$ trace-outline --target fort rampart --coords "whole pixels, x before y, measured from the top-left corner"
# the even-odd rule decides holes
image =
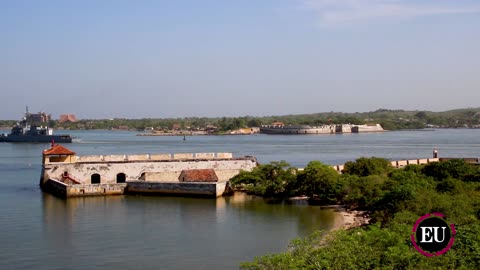
[[[234,158],[232,153],[187,153],[165,154],[115,155],[103,155],[77,156],[67,149],[62,147],[64,152],[50,150],[44,151],[42,174],[40,185],[46,191],[62,197],[123,194],[129,191],[138,193],[144,192],[194,195],[221,196],[228,189],[227,181],[237,174],[242,170],[250,171],[258,165],[255,158],[250,156]],[[210,178],[201,180],[203,174],[208,174]],[[194,172],[189,174],[185,172]]]
[[[313,126],[305,125],[301,125],[297,126],[289,125],[275,126],[267,125],[260,127],[260,133],[271,134],[296,135],[309,134],[331,134],[354,133],[379,132],[383,132],[385,130],[379,124],[365,125],[343,124],[337,125],[333,124],[331,125]]]

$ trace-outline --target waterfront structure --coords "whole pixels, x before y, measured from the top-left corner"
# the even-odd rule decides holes
[[[39,112],[35,114],[30,114],[30,121],[33,123],[43,123],[47,124],[51,119],[51,115],[44,112]],[[28,107],[27,110],[28,112]]]
[[[61,116],[60,114],[59,121],[60,123],[64,123],[68,122],[73,123],[78,121],[78,120],[74,114],[62,114]]]
[[[28,110],[27,106],[25,115],[22,120],[15,125],[12,129],[10,134],[0,134],[0,142],[28,142],[32,143],[47,142],[56,141],[54,142],[68,143],[72,143],[72,137],[69,135],[54,135],[53,129],[46,124],[44,126],[40,124],[49,119],[45,113],[31,114]]]
[[[242,170],[250,171],[257,166],[257,160],[251,156],[234,158],[232,153],[187,153],[165,154],[115,155],[78,156],[72,151],[60,145],[52,145],[51,149],[43,151],[42,168],[40,183],[42,190],[60,197],[126,194],[166,194],[217,197],[231,192],[228,181]]]
[[[269,134],[310,134],[331,134],[354,133],[377,132],[383,132],[384,130],[380,124],[367,124],[363,125],[347,124],[335,124],[318,126],[302,125],[285,125],[280,122],[276,122],[271,125],[264,125],[260,127],[260,133]]]

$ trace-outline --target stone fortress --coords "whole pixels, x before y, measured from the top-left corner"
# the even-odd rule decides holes
[[[299,135],[306,134],[332,134],[355,133],[381,132],[385,131],[380,124],[367,124],[363,125],[347,124],[334,124],[318,126],[300,125],[286,125],[281,122],[275,122],[270,125],[264,125],[260,127],[260,133],[269,134]]]
[[[216,197],[221,196],[231,191],[227,181],[242,170],[250,171],[257,166],[257,160],[253,157],[249,156],[234,158],[232,153],[188,153],[166,154],[116,155],[77,156],[76,153],[60,145],[53,145],[50,149],[43,151],[42,170],[40,184],[42,190],[60,197],[89,196],[97,195],[134,194],[165,194]]]

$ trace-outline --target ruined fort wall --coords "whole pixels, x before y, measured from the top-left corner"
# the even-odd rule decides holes
[[[157,161],[174,160],[197,159],[217,159],[234,158],[232,153],[221,153],[178,153],[172,154],[168,153],[152,154],[140,154],[118,155],[96,155],[72,156],[72,162],[110,162],[133,161]],[[59,162],[64,160],[55,160],[50,157],[49,162]]]
[[[357,130],[357,132],[361,133],[370,132],[380,132],[384,131],[384,130],[380,124],[376,124],[374,125],[358,125],[356,126]]]
[[[94,185],[88,184],[72,185],[67,187],[67,197],[85,196],[106,195],[119,195],[124,194],[124,190],[127,185],[128,184],[125,183],[121,184],[104,184]]]
[[[227,187],[226,182],[214,183],[205,183],[165,182],[156,182],[134,181],[129,181],[128,186],[126,192],[130,194],[159,194],[182,195],[200,196],[213,197],[217,197],[222,196],[225,192]]]
[[[332,125],[314,126],[262,126],[260,129],[260,133],[271,134],[327,134],[344,133],[348,133],[379,132],[384,131],[380,124],[366,125],[345,124],[341,124],[337,125],[333,124]]]
[[[162,182],[173,181],[177,181],[182,170],[201,169],[214,169],[220,181],[227,181],[241,170],[251,171],[256,165],[255,159],[204,159],[200,160],[192,159],[187,160],[151,161],[122,161],[118,162],[112,161],[95,162],[55,163],[44,164],[45,167],[43,179],[61,179],[65,172],[72,178],[82,184],[90,184],[92,174],[100,174],[101,184],[113,184],[117,183],[117,174],[122,173],[126,175],[126,181],[141,179],[147,181],[158,181]],[[110,156],[110,160],[114,160],[115,156]]]

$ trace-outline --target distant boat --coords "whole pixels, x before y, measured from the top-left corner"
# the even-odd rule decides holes
[[[10,134],[4,134],[0,135],[0,142],[22,142],[35,143],[52,142],[52,141],[60,143],[71,143],[73,138],[69,135],[53,135],[53,129],[46,126],[39,126],[33,123],[31,115],[29,112],[27,106],[25,115],[22,120],[15,125],[12,129]]]

